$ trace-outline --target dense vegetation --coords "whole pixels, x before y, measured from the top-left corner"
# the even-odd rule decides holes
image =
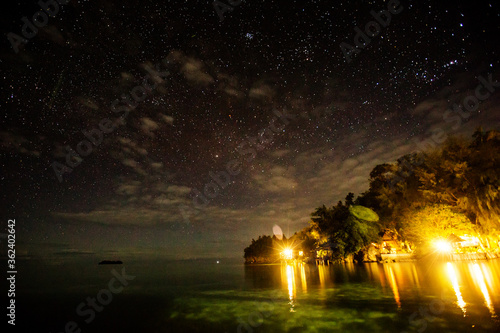
[[[279,259],[279,258],[274,245],[277,240],[276,236],[259,236],[257,240],[253,239],[250,245],[244,251],[244,255],[245,259],[249,262],[272,262]]]
[[[354,193],[349,193],[344,200],[331,207],[321,206],[315,209],[311,216],[310,225],[289,239],[292,243],[303,242],[301,246],[307,250],[326,244],[333,249],[335,257],[344,258],[366,248],[373,242],[380,242],[381,231],[389,230],[398,237],[398,241],[412,244],[421,249],[425,249],[434,238],[451,234],[465,234],[477,236],[483,248],[498,249],[500,230],[500,133],[496,131],[485,132],[479,128],[474,134],[472,140],[450,136],[441,146],[432,149],[403,156],[395,162],[378,165],[370,172],[370,188],[354,200]],[[245,258],[251,255],[261,239],[272,246],[271,236],[254,241],[245,251]],[[377,213],[370,217],[369,209]]]
[[[352,204],[353,193],[349,193],[344,204],[340,202],[335,206],[328,208],[324,206],[317,208],[312,214],[312,218],[310,224],[311,235],[317,240],[317,245],[326,244],[334,251],[333,256],[340,258],[344,258],[352,254],[357,253],[371,244],[378,241],[380,229],[379,221],[379,217],[372,211],[362,206]],[[372,213],[363,213],[368,211]]]

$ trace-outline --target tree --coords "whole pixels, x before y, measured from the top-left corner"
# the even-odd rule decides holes
[[[354,194],[355,193],[349,192],[345,199],[345,205],[349,207],[350,206],[354,204]]]
[[[311,253],[315,249],[316,245],[316,240],[312,233],[312,229],[309,225],[309,227],[304,228],[298,232],[297,232],[289,238],[288,245],[295,249],[296,248],[302,250],[307,254]]]
[[[244,249],[244,257],[247,262],[264,262],[271,261],[273,257],[275,257],[273,242],[274,237],[263,235],[265,236],[259,236],[258,240],[252,239],[251,243],[248,247]]]
[[[378,222],[379,218],[377,214],[369,208],[353,205],[349,207],[339,202],[337,205],[329,209],[324,206],[317,208],[312,215],[311,229],[316,230],[319,235],[319,241],[317,245],[328,243],[332,248],[338,257],[345,258],[350,255],[354,254],[367,247],[373,242],[378,241],[378,234],[380,230]]]
[[[413,242],[418,245],[424,246],[428,245],[433,241],[439,238],[447,238],[450,234],[461,235],[467,234],[471,235],[476,233],[474,226],[464,214],[459,212],[450,205],[437,204],[430,205],[411,211],[406,217],[403,224],[403,231],[406,239]]]
[[[479,128],[474,134],[474,139],[471,143],[464,139],[451,137],[443,145],[440,150],[428,155],[424,166],[416,170],[420,183],[419,190],[425,200],[429,202],[449,205],[470,218],[471,222],[481,227],[483,233],[497,234],[500,227],[500,134],[495,131],[484,132]]]

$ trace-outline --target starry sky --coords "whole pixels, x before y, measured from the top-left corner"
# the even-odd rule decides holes
[[[500,80],[499,63],[500,4],[492,0],[460,1],[240,1],[219,16],[211,1],[69,1],[51,14],[42,27],[25,39],[22,34],[24,16],[31,22],[40,8],[36,1],[12,2],[2,12],[1,87],[0,172],[2,222],[16,217],[18,256],[52,258],[83,255],[114,257],[154,256],[172,258],[213,258],[242,257],[244,247],[261,234],[271,234],[275,223],[288,235],[306,226],[311,212],[320,204],[332,205],[352,191],[357,195],[367,190],[370,170],[377,164],[394,161],[400,156],[417,150],[435,133],[470,136],[477,126],[499,130],[499,94],[493,93],[457,125],[442,120],[444,112],[473,93],[482,76]],[[371,13],[386,10],[393,4],[400,10],[347,60],[340,44],[355,45],[356,27],[364,31],[367,23],[375,20]],[[15,35],[26,42],[13,43],[8,39]],[[86,155],[75,158],[78,149]]]

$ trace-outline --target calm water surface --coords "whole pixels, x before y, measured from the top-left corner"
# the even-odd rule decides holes
[[[471,262],[456,262],[368,264],[342,264],[326,266],[304,265],[269,265],[245,266],[238,260],[221,260],[219,264],[214,260],[178,261],[130,261],[118,266],[97,266],[94,259],[52,263],[40,261],[25,262],[18,272],[17,328],[41,332],[64,332],[67,321],[74,321],[83,332],[371,332],[500,332],[500,260]],[[95,298],[102,289],[106,289],[111,278],[113,268],[136,277],[95,314],[95,319],[86,324],[88,317],[76,314],[77,307],[89,297]]]

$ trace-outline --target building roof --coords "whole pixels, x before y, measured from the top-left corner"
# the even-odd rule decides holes
[[[446,240],[452,243],[464,242],[465,240],[459,237],[454,234],[450,234],[447,238]]]

